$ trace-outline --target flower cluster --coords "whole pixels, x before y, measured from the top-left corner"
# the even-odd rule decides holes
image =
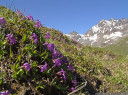
[[[68,70],[72,71],[72,74],[74,72],[73,68],[71,64],[70,64],[67,66]]]
[[[0,25],[5,25],[7,23],[5,19],[2,17],[0,17]]]
[[[31,67],[31,65],[27,63],[24,63],[23,66],[19,67],[21,68],[25,68],[25,70],[29,71]]]
[[[38,66],[41,70],[42,73],[44,71],[47,70],[47,63],[45,61],[45,65],[40,65]]]
[[[51,53],[54,49],[54,44],[51,44],[47,42],[43,45],[47,45],[47,49],[51,51]]]
[[[75,91],[74,90],[77,84],[76,76],[73,78],[76,80],[72,81],[72,82],[73,86],[72,84],[71,91]]]
[[[30,61],[23,64],[23,65],[19,67],[19,64],[18,67],[16,65],[16,68],[21,68],[26,70],[22,70],[24,73],[24,71],[28,71],[28,72],[36,70],[37,72],[37,69],[45,75],[46,72],[46,76],[47,78],[47,73],[49,72],[53,71],[53,73],[51,75],[53,78],[54,79],[58,77],[59,77],[58,79],[62,81],[63,80],[64,80],[64,84],[65,83],[69,85],[69,87],[73,87],[71,88],[73,92],[73,90],[77,83],[76,79],[72,81],[73,77],[74,70],[72,65],[70,64],[69,63],[69,62],[65,56],[63,56],[63,54],[54,46],[55,45],[47,42],[45,44],[47,49],[48,49],[50,53],[51,54],[47,53],[48,55],[49,56],[45,58],[47,59],[45,60],[50,60],[48,59],[47,58],[51,58],[52,59],[48,62],[52,62],[51,64],[47,62],[44,63],[43,57],[45,57],[45,53],[42,58],[42,54],[39,52],[40,53],[36,55],[38,56],[35,56],[33,52],[32,48],[30,48],[30,52],[32,54],[31,61],[29,60]],[[40,21],[38,19],[36,23],[37,24],[32,25],[35,26],[30,30],[34,30],[30,32],[32,32],[32,34],[29,39],[30,39],[36,44],[38,45],[33,45],[36,47],[37,51],[37,53],[39,48],[40,48],[37,42],[39,40],[41,44],[43,42],[41,41],[40,41],[36,33],[33,33],[34,32],[40,29],[33,29],[36,25],[37,28],[40,28],[42,26]],[[8,40],[11,44],[15,44],[17,42],[16,46],[17,44],[18,49],[22,49],[18,47],[19,46],[21,45],[22,40],[19,39],[23,37],[21,37],[17,36],[16,38],[17,33],[16,32],[14,36],[13,33],[12,35],[13,31],[9,31],[9,33],[11,33],[6,35]],[[26,16],[22,16],[24,15],[19,11],[21,10],[17,10],[17,17],[20,17],[21,19],[20,21],[26,22],[27,21],[29,21],[30,25],[31,24],[33,23],[30,23],[34,21],[32,16],[30,15]],[[37,59],[35,58],[39,57],[41,64],[37,65],[37,63],[35,68],[35,63],[34,65],[29,63],[33,61],[33,58]],[[7,23],[4,18],[0,17],[0,25],[5,25]],[[4,92],[0,92],[0,95],[9,95],[9,91],[8,90]],[[46,34],[46,39],[50,39],[51,37],[50,33],[48,31]],[[18,76],[19,78],[20,73],[16,73],[14,77],[17,79]],[[59,35],[59,39],[61,39],[61,36],[64,34],[60,33]],[[65,81],[70,81],[73,84],[71,85],[67,83],[70,83]],[[26,43],[23,43],[23,50],[25,45],[24,44]],[[12,47],[13,48],[9,48],[12,50],[16,49]],[[63,39],[61,40],[65,41],[65,39]],[[47,69],[49,69],[49,71],[47,72]],[[70,74],[68,76],[68,73],[72,73]],[[18,69],[16,70],[20,70],[22,69]],[[23,77],[21,75],[21,77],[19,79]],[[15,55],[17,52],[16,50]],[[52,29],[49,30],[52,31]],[[24,55],[27,56],[27,55],[28,54]],[[24,19],[25,21],[23,21]],[[31,28],[30,26],[29,28]],[[18,52],[20,52],[19,50]],[[34,57],[32,56],[34,55]],[[43,61],[43,65],[42,63]],[[36,74],[35,72],[34,74]],[[45,77],[44,75],[43,77]],[[33,21],[30,21],[31,20]],[[17,41],[16,40],[17,38]],[[24,53],[24,50],[23,51]]]
[[[29,14],[27,17],[28,19],[33,20],[33,17]]]
[[[65,72],[62,68],[61,71],[57,72],[57,76],[58,75],[62,76],[60,78],[65,80],[66,82],[66,75],[65,77],[66,72],[66,70]]]
[[[22,16],[23,14],[19,11],[21,10],[17,10],[17,14],[18,16]]]
[[[62,62],[63,61],[59,58],[58,58],[54,60],[53,61],[55,68],[56,66],[60,67]]]
[[[9,95],[10,94],[8,90],[4,91],[6,92],[0,92],[0,95]]]
[[[73,68],[71,64],[69,64],[69,62],[66,57],[63,56],[62,53],[59,52],[54,46],[54,44],[51,44],[47,42],[44,44],[47,45],[48,51],[49,49],[52,53],[52,55],[54,66],[55,67],[60,67],[61,69],[61,65],[64,63],[67,63],[68,64],[67,69],[71,71],[73,74],[74,72]],[[61,75],[61,79],[66,80],[66,75],[65,77],[66,70],[65,72],[62,68],[61,71],[58,72],[57,75]]]
[[[25,68],[25,70],[30,71],[31,65],[27,63],[25,63],[19,68]],[[36,67],[39,67],[41,70],[42,73],[44,71],[47,70],[47,63],[45,61],[45,65],[40,65]]]
[[[40,28],[42,25],[40,21],[38,20],[37,19],[36,26],[38,28]]]
[[[33,42],[36,44],[38,40],[38,36],[34,33],[32,34],[34,35],[29,38],[35,41]]]
[[[8,34],[5,36],[7,36],[10,42],[10,43],[15,44],[16,43],[16,39],[14,38],[12,34]]]
[[[46,37],[47,39],[51,39],[49,38],[51,37],[49,32],[47,32]]]

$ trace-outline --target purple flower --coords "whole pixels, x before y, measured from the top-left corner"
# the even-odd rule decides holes
[[[61,55],[63,63],[69,63],[69,62],[66,57],[65,57],[62,55]]]
[[[4,91],[6,92],[0,92],[0,95],[9,95],[10,94],[8,90]]]
[[[63,34],[61,33],[59,34],[60,38]]]
[[[77,41],[72,39],[73,42],[76,43],[77,43]]]
[[[58,39],[57,38],[56,36],[54,40]]]
[[[1,24],[0,27],[1,28],[2,28]]]
[[[13,34],[9,34],[5,35],[9,37],[8,38],[10,42],[10,43],[15,44],[16,43],[16,39],[11,35]]]
[[[65,42],[65,39],[61,39],[61,40]]]
[[[40,28],[42,26],[40,21],[38,20],[37,19],[36,26],[38,28]]]
[[[22,12],[21,14],[20,10],[17,10],[17,14],[18,16],[22,16]]]
[[[77,44],[75,45],[79,47],[80,45],[81,44]]]
[[[73,72],[72,73],[74,72],[72,65],[71,64],[67,66],[67,70],[68,69]]]
[[[26,17],[24,15],[23,20],[26,20]]]
[[[38,66],[41,70],[42,73],[44,71],[47,70],[47,63],[45,61],[45,65],[42,65]]]
[[[21,65],[21,68],[25,68],[25,70],[29,71],[31,67],[31,65],[27,63],[24,63],[22,67]]]
[[[53,51],[54,49],[54,44],[51,44],[47,42],[44,44],[47,45],[48,50]]]
[[[60,78],[66,80],[66,75],[65,77],[66,72],[66,70],[65,72],[62,68],[61,71],[60,71],[55,74],[63,76]]]
[[[51,37],[49,32],[47,32],[46,37],[48,39]]]
[[[57,50],[54,50],[52,54],[52,58],[54,59],[58,58],[59,54]]]
[[[38,40],[38,36],[34,33],[32,34],[34,35],[29,38],[35,41],[33,42],[36,44]]]
[[[71,91],[74,91],[74,87],[71,87]]]
[[[56,64],[54,64],[55,68],[56,66],[60,67],[62,62],[63,61],[59,58],[56,59],[52,62]]]
[[[6,25],[5,24],[7,23],[5,19],[2,17],[0,17],[0,24]]]
[[[28,19],[33,20],[33,18],[30,14],[26,17],[28,17]]]
[[[73,83],[73,87],[75,87],[77,84],[77,80],[76,79],[71,83]]]

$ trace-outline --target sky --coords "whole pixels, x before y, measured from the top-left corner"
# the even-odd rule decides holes
[[[117,19],[128,18],[128,0],[0,0],[0,5],[4,5],[5,7],[10,8],[13,10],[19,9],[22,12],[24,12],[26,16],[29,14],[33,16],[34,20],[40,20],[43,25],[49,28],[53,28],[60,31],[64,33],[69,33],[73,31],[75,31],[79,33],[80,34],[84,34],[92,27],[97,24],[100,20],[104,19],[109,20],[112,18]]]

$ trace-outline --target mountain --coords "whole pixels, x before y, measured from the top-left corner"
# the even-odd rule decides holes
[[[128,33],[128,19],[124,19],[116,20],[113,18],[109,19],[111,20],[104,20],[104,19],[102,20],[97,24],[87,31],[84,35],[80,34],[78,34],[78,33],[74,31],[68,34],[64,34],[66,35],[72,39],[77,41],[83,44],[84,45],[88,45],[92,46],[101,47],[107,46],[114,43],[120,38],[126,36]]]

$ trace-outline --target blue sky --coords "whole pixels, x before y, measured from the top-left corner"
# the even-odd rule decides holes
[[[3,5],[14,10],[15,9],[19,9],[23,12],[24,10],[25,14],[26,15],[31,14],[34,18],[36,20],[40,20],[43,25],[50,28],[55,28],[53,29],[59,30],[64,33],[69,33],[73,31],[73,30],[81,34],[83,34],[87,32],[90,28],[96,24],[102,19],[110,20],[112,18],[119,19],[124,18],[128,18],[128,0],[0,0],[0,5]]]

